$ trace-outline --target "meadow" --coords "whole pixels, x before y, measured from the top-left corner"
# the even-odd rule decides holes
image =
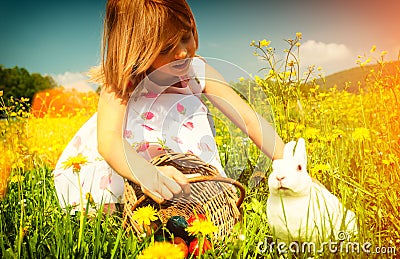
[[[338,246],[315,253],[307,251],[290,251],[285,255],[289,258],[360,258],[370,257],[395,258],[400,248],[400,160],[400,67],[393,73],[384,73],[388,64],[385,60],[386,52],[377,52],[374,46],[366,56],[359,57],[359,65],[368,72],[363,82],[347,82],[359,86],[357,92],[346,92],[346,86],[325,88],[323,70],[311,66],[307,71],[301,71],[297,53],[301,47],[299,32],[294,39],[287,41],[288,49],[284,51],[283,58],[278,58],[268,40],[252,42],[256,57],[265,61],[266,75],[262,78],[256,75],[252,80],[242,79],[232,85],[254,109],[274,123],[275,128],[285,142],[303,137],[307,142],[308,172],[322,183],[357,215],[359,233],[351,241],[363,245],[359,251],[340,250]],[[63,212],[57,201],[51,172],[64,147],[83,123],[96,111],[97,94],[74,93],[71,101],[66,105],[61,102],[68,93],[61,90],[43,92],[31,106],[24,99],[5,102],[0,95],[0,107],[8,116],[0,122],[1,138],[0,177],[0,258],[137,258],[140,254],[144,258],[157,258],[156,254],[143,255],[156,245],[152,235],[140,238],[125,232],[120,214],[69,215]],[[278,247],[271,245],[273,240],[266,216],[266,202],[268,195],[267,178],[271,169],[269,160],[241,133],[211,107],[217,128],[216,140],[222,161],[229,176],[239,180],[246,188],[247,194],[242,207],[242,217],[233,230],[232,234],[216,244],[203,258],[277,258],[281,252]],[[376,69],[370,70],[368,64],[376,61]],[[175,258],[172,253],[168,258]]]

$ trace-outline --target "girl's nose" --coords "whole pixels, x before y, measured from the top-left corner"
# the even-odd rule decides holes
[[[183,59],[187,58],[187,55],[188,53],[186,48],[180,47],[182,48],[179,48],[175,54],[175,58],[178,59]]]

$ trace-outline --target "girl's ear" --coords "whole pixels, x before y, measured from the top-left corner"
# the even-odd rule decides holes
[[[300,138],[297,143],[297,145],[295,151],[294,157],[301,163],[305,166],[307,165],[307,156],[306,151],[305,140],[302,138]]]
[[[285,159],[291,159],[293,156],[294,146],[295,148],[296,143],[295,141],[291,141],[286,144],[285,144],[284,148],[284,152],[283,157]]]

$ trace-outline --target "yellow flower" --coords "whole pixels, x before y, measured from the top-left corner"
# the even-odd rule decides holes
[[[62,163],[65,169],[72,167],[74,172],[79,172],[81,168],[82,165],[86,165],[88,161],[87,158],[80,153],[78,155],[74,157],[70,157],[65,161]]]
[[[271,41],[267,41],[265,38],[264,40],[260,41],[260,47],[268,47],[270,45]]]
[[[10,180],[11,183],[16,183],[21,182],[23,181],[25,177],[21,175],[14,175]]]
[[[371,62],[371,58],[368,58],[368,59],[361,63],[360,66],[362,67],[366,65]]]
[[[298,39],[302,39],[302,33],[300,32],[296,32],[296,36]]]
[[[0,97],[4,96],[3,95],[3,91],[0,91]]]
[[[370,48],[370,53],[372,53],[376,51],[376,45],[373,45],[371,49]]]
[[[330,170],[330,166],[326,164],[318,164],[314,166],[310,171],[313,176],[317,175],[319,173],[325,172]]]
[[[197,220],[192,223],[192,226],[188,226],[187,230],[191,235],[195,235],[202,234],[203,236],[214,233],[214,232],[218,231],[218,228],[209,220]]]
[[[320,131],[321,130],[311,127],[307,127],[304,132],[305,138],[310,139],[312,139],[317,138]]]
[[[370,133],[368,129],[364,128],[355,128],[354,132],[352,134],[352,138],[356,141],[371,140],[370,137]]]
[[[167,242],[156,242],[151,246],[150,246],[143,250],[142,254],[138,256],[138,259],[181,259],[185,257],[184,253],[179,247]]]
[[[154,208],[149,205],[148,206],[139,208],[135,210],[133,217],[134,220],[138,222],[138,224],[142,225],[143,224],[148,226],[149,224],[150,226],[150,222],[153,221],[157,220],[157,214]]]

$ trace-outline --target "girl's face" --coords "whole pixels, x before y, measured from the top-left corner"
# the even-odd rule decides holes
[[[179,76],[184,75],[187,73],[190,63],[192,57],[193,59],[197,47],[192,31],[184,34],[180,40],[177,46],[167,46],[162,50],[153,63],[151,67],[149,72],[159,69],[164,73],[169,74],[175,76]]]

